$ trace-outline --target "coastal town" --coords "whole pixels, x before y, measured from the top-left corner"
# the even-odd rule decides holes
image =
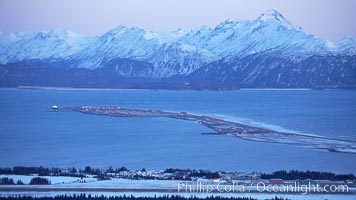
[[[17,166],[12,168],[0,168],[0,185],[7,185],[7,187],[0,187],[0,191],[7,191],[11,185],[21,189],[22,188],[17,186],[35,185],[44,185],[63,186],[84,188],[87,187],[100,186],[102,183],[106,187],[117,188],[123,187],[123,183],[128,184],[123,188],[130,189],[143,189],[170,190],[175,189],[180,182],[188,183],[219,184],[225,185],[234,184],[242,186],[255,186],[267,184],[280,186],[317,184],[321,186],[330,185],[340,186],[347,189],[356,187],[354,174],[336,174],[328,172],[306,171],[299,171],[295,170],[287,171],[282,170],[271,173],[252,172],[248,173],[244,172],[231,172],[203,170],[185,169],[176,169],[170,168],[163,170],[148,170],[144,168],[140,170],[130,170],[125,167],[116,168],[110,167],[106,169],[95,168],[88,166],[82,169],[78,169],[74,167],[64,169],[60,168],[30,167]]]

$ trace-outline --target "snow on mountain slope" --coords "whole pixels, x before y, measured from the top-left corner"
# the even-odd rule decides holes
[[[0,32],[0,45],[7,45],[12,42],[18,39],[14,33],[4,34],[1,30]]]
[[[138,28],[129,28],[124,26],[120,26],[95,39],[89,44],[86,49],[80,52],[76,57],[77,62],[76,67],[92,68],[96,68],[104,65],[111,60],[119,58],[128,58],[140,61],[146,61],[154,65],[154,69],[151,75],[155,77],[165,77],[177,74],[186,74],[190,73],[198,67],[220,58],[206,50],[183,44],[173,43],[179,35],[180,30],[172,33],[168,35],[164,35],[160,33],[148,32]]]
[[[54,29],[48,32],[23,32],[12,34],[5,35],[3,40],[1,38],[0,53],[0,63],[4,64],[17,62],[25,60],[38,59],[42,60],[47,59],[55,59],[57,58],[68,59],[77,53],[85,47],[85,44],[88,39],[84,37],[67,30]],[[6,42],[2,41],[6,40]]]
[[[286,56],[292,56],[296,54],[300,55],[305,54],[323,54],[331,51],[327,42],[303,31],[300,27],[295,26],[285,19],[281,14],[274,10],[270,10],[263,14],[258,18],[254,20],[235,21],[230,19],[222,22],[216,28],[211,31],[205,30],[190,33],[180,39],[181,41],[201,48],[205,48],[221,56],[244,56],[269,50],[282,50]]]
[[[116,66],[118,73],[130,76],[126,71],[118,71],[125,68],[125,63],[130,63],[129,69],[136,67],[131,63],[140,63],[140,66],[150,66],[150,69],[146,69],[142,73],[145,77],[164,78],[174,75],[187,75],[191,73],[205,65],[223,58],[227,60],[231,58],[235,59],[262,53],[268,53],[292,60],[302,60],[314,55],[343,54],[356,55],[356,41],[349,37],[336,44],[323,40],[303,31],[300,27],[294,25],[284,18],[281,14],[274,10],[269,10],[254,20],[227,20],[222,22],[213,29],[204,26],[191,30],[178,30],[168,33],[153,32],[134,27],[128,27],[121,25],[101,35],[92,37],[86,37],[67,31],[56,29],[49,31],[0,34],[0,64],[23,62],[34,60],[39,60],[47,62],[65,61],[66,65],[73,67],[93,69],[106,67],[112,64]],[[128,59],[140,62],[130,62],[118,63],[124,59]],[[142,63],[147,61],[147,65]]]
[[[145,59],[149,57],[159,48],[159,42],[155,39],[145,39],[145,32],[143,29],[135,28],[129,28],[122,25],[100,36],[93,38],[89,43],[88,41],[87,47],[77,54],[75,58],[77,61],[76,66],[86,68],[95,68],[99,67],[109,61],[116,58],[130,58],[134,59],[139,60]]]
[[[355,55],[356,49],[356,39],[351,37],[347,37],[343,38],[343,40],[336,44],[338,49],[339,49],[340,52],[351,55]]]
[[[219,59],[220,57],[204,49],[196,48],[196,47],[181,43],[176,43],[168,44],[166,43],[160,47],[156,52],[147,60],[155,66],[155,72],[153,76],[154,78],[167,77],[178,74],[182,75],[186,75],[191,73],[200,67],[211,62]]]

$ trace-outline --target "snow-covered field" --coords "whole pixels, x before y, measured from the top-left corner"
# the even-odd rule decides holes
[[[336,200],[340,199],[347,200],[355,200],[356,198],[355,192],[356,192],[355,188],[349,188],[349,191],[353,194],[309,194],[305,195],[299,194],[290,194],[256,193],[242,193],[238,192],[226,193],[222,193],[216,192],[212,193],[204,192],[174,192],[176,193],[168,192],[164,192],[164,189],[176,189],[180,181],[176,180],[132,180],[116,178],[110,179],[112,180],[99,181],[95,178],[91,177],[83,178],[84,183],[80,181],[80,178],[59,176],[58,177],[52,176],[41,176],[42,178],[46,178],[51,181],[51,185],[0,185],[0,189],[8,189],[0,192],[0,196],[13,196],[20,195],[41,197],[46,196],[53,196],[67,194],[67,195],[85,193],[85,194],[111,196],[129,195],[138,196],[157,196],[177,194],[187,197],[191,196],[195,196],[203,198],[211,195],[215,196],[230,197],[232,196],[237,197],[251,197],[259,199],[270,199],[276,196],[282,196],[282,197],[294,200],[322,200],[326,199],[331,200]],[[38,176],[10,175],[0,175],[0,178],[5,177],[11,178],[15,181],[20,180],[27,184],[29,183],[31,179]],[[114,191],[100,191],[100,188],[105,189],[142,189],[142,191]],[[12,188],[23,188],[30,189],[29,191],[11,191]],[[84,188],[93,189],[99,189],[92,191],[79,190]],[[49,188],[56,188],[58,191],[48,191]],[[78,188],[78,191],[70,191],[69,188]],[[151,189],[160,189],[163,191],[148,191]],[[204,181],[209,181],[209,184],[218,184],[208,180],[201,180]],[[43,191],[36,190],[42,188],[47,189]],[[68,190],[66,191],[61,191],[61,188]],[[34,191],[31,191],[32,187]]]
[[[51,185],[42,185],[39,187],[65,187],[88,188],[94,188],[98,187],[105,188],[123,188],[146,189],[157,189],[176,188],[179,181],[177,180],[133,180],[117,178],[112,178],[111,180],[99,181],[95,178],[90,177],[88,178],[83,178],[84,182],[80,182],[80,178],[76,177],[54,176],[42,176],[40,177],[45,178],[51,181]],[[31,179],[38,176],[13,175],[0,175],[0,178],[6,177],[11,178],[15,181],[20,180],[25,184],[29,184]],[[38,187],[40,186],[28,185],[24,185],[27,187]],[[22,184],[21,187],[25,187]],[[6,186],[1,186],[4,187]]]
[[[62,176],[40,176],[41,178],[45,178],[51,181],[51,185],[63,185],[79,183],[80,182],[80,178],[76,177]],[[35,175],[31,176],[27,175],[0,175],[0,178],[7,177],[13,179],[16,184],[17,180],[21,180],[24,184],[29,184],[32,178],[37,177],[39,177]],[[85,182],[89,183],[93,182],[97,180],[96,178],[84,178],[82,179],[86,181]]]

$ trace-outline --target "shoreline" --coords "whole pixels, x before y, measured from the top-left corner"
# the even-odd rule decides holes
[[[329,137],[311,134],[301,134],[288,132],[276,131],[251,125],[249,125],[220,118],[206,115],[201,115],[184,112],[178,112],[150,109],[125,108],[116,106],[73,106],[71,107],[56,107],[48,112],[66,111],[79,112],[85,114],[98,115],[114,117],[157,117],[170,118],[180,120],[185,120],[198,122],[201,125],[209,128],[213,132],[201,132],[202,135],[228,135],[242,139],[258,142],[277,143],[291,145],[312,147],[311,148],[332,152],[356,154],[356,141]]]

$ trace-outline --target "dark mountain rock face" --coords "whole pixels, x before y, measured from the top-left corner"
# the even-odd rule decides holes
[[[68,63],[62,62],[52,63],[49,67],[47,62],[37,61],[0,65],[0,85],[4,87],[14,87],[26,85],[41,86],[87,87],[140,88],[165,89],[236,89],[240,87],[263,88],[356,88],[356,56],[339,56],[335,55],[321,56],[312,56],[306,59],[299,61],[295,61],[271,55],[252,55],[242,58],[226,59],[222,59],[201,67],[189,75],[178,75],[163,79],[158,79],[148,76],[154,68],[150,63],[125,59],[117,59],[107,63],[104,67],[93,69],[66,67]]]
[[[333,43],[316,37],[303,31],[301,27],[293,25],[275,10],[270,10],[254,20],[227,20],[222,22],[214,28],[202,27],[189,31],[180,30],[167,33],[147,32],[143,29],[126,27],[122,25],[99,36],[88,37],[79,35],[72,32],[55,29],[47,32],[31,32],[4,34],[0,32],[0,87],[33,86],[97,87],[171,89],[235,89],[240,87],[263,88],[356,88],[356,40],[348,37],[337,43]]]
[[[300,61],[296,61],[271,55],[253,55],[242,58],[238,58],[228,61],[224,60],[220,60],[205,66],[194,72],[186,77],[187,80],[198,80],[207,81],[207,80],[224,83],[235,84],[242,87],[265,88],[267,87],[276,88],[352,88],[356,87],[356,56],[336,56],[338,55],[320,56],[316,55]]]

